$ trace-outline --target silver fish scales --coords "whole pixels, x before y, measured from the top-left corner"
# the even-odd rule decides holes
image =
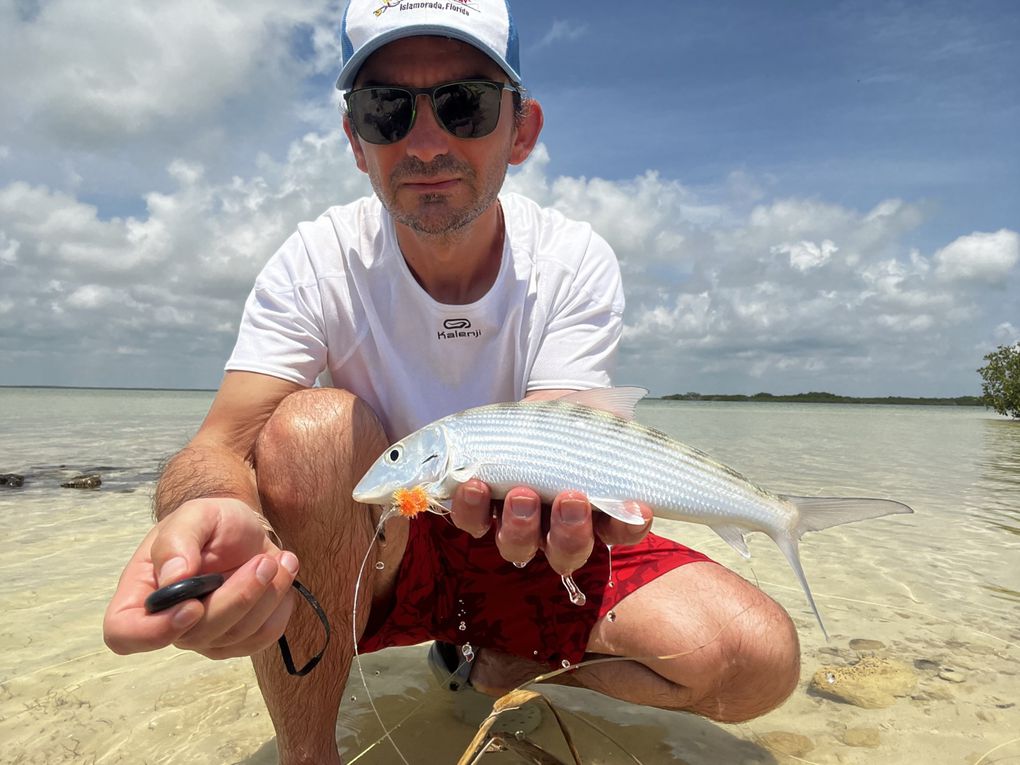
[[[889,514],[913,512],[907,505],[886,499],[796,497],[772,493],[755,485],[730,468],[656,430],[632,421],[633,407],[646,391],[634,387],[578,392],[562,399],[495,404],[471,409],[442,418],[387,448],[354,490],[354,499],[371,504],[390,504],[396,490],[421,487],[432,502],[446,501],[460,484],[474,477],[488,484],[497,500],[515,486],[528,485],[547,503],[562,490],[582,490],[596,508],[626,523],[644,523],[633,502],[646,503],[657,516],[709,526],[744,557],[750,556],[743,534],[753,531],[765,532],[780,547],[798,578],[824,633],[825,629],[799,560],[798,541],[805,532]]]

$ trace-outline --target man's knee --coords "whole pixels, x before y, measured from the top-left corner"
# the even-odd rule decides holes
[[[761,602],[746,612],[723,650],[728,654],[721,664],[718,692],[703,700],[698,711],[720,722],[742,722],[760,716],[778,707],[789,697],[799,683],[800,667],[800,648],[795,626],[785,610],[769,598],[763,597]]]
[[[317,388],[298,391],[285,398],[267,421],[256,442],[254,462],[260,493],[269,500],[307,506],[316,504],[340,492],[350,492],[365,470],[387,445],[384,431],[371,407],[351,392],[332,388]]]

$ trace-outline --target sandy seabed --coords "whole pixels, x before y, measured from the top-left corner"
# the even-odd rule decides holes
[[[832,637],[826,644],[786,564],[767,541],[753,542],[754,569],[741,562],[707,531],[661,522],[656,530],[697,546],[754,580],[792,611],[803,639],[802,681],[790,700],[778,710],[745,725],[720,725],[692,716],[632,706],[577,689],[539,687],[560,710],[585,763],[737,763],[960,763],[968,765],[1020,763],[1020,624],[979,608],[961,612],[923,577],[905,577],[868,559],[863,537],[815,535],[805,547],[805,564]],[[53,496],[0,494],[0,529],[5,540],[0,566],[0,763],[106,763],[237,763],[267,765],[277,762],[273,732],[248,660],[213,661],[171,648],[149,654],[121,658],[107,651],[101,639],[101,617],[121,567],[149,526],[148,501],[143,491],[63,493],[56,514]],[[338,722],[337,737],[347,762],[401,763],[368,704],[369,692],[387,727],[397,727],[392,739],[408,763],[455,763],[471,739],[481,712],[463,697],[440,689],[424,663],[425,646],[387,650],[363,659],[369,690],[353,672]],[[846,666],[871,655],[910,668],[915,682],[883,708],[870,709],[826,697],[809,687],[819,668]],[[549,713],[530,739],[564,762],[572,760]],[[525,763],[519,755],[508,752],[484,754],[480,763]],[[939,566],[936,550],[917,566]],[[853,561],[853,583],[839,579]]]

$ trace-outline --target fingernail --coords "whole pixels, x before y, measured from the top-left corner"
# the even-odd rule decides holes
[[[581,523],[586,519],[588,511],[587,505],[583,500],[575,499],[565,499],[560,504],[560,517],[563,522],[569,524],[577,524]]]
[[[267,584],[272,580],[276,573],[277,568],[274,562],[269,558],[264,558],[257,566],[255,574],[258,581],[263,585]]]
[[[472,508],[476,508],[482,505],[484,494],[481,490],[474,486],[466,486],[463,492],[463,498],[466,504]]]
[[[171,619],[171,624],[174,629],[184,629],[196,623],[201,612],[197,612],[193,607],[183,607],[178,610]]]
[[[511,511],[514,516],[520,519],[525,520],[531,519],[535,515],[537,508],[537,503],[533,500],[527,497],[518,496],[512,498],[510,505]]]
[[[175,582],[182,577],[187,570],[187,561],[182,557],[174,557],[166,562],[160,570],[158,579],[161,587]]]
[[[280,558],[280,564],[292,575],[296,575],[299,568],[299,563],[296,555],[289,551],[285,551]]]

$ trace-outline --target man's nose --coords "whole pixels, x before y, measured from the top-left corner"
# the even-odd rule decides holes
[[[419,94],[416,106],[416,115],[414,123],[406,139],[406,152],[426,163],[439,156],[447,153],[453,136],[440,125],[435,115],[430,96]]]

